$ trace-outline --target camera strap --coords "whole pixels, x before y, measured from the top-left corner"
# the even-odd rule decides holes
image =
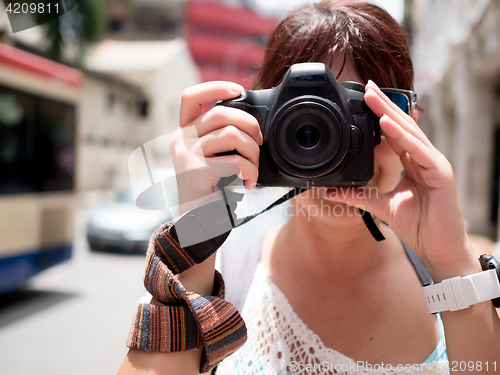
[[[243,194],[234,192],[227,188],[234,184],[237,180],[242,181],[237,176],[233,175],[234,176],[222,177],[217,185],[221,191],[224,199],[232,227],[236,228],[246,223],[265,212],[266,212],[296,196],[310,189],[311,188],[295,188],[291,190],[267,207],[261,211],[252,215],[247,216],[238,220],[234,212],[236,208],[237,202],[241,201],[243,197]],[[359,209],[362,218],[366,226],[376,241],[383,241],[385,238],[376,224],[371,214],[367,211]]]
[[[360,212],[363,220],[366,226],[376,241],[381,241],[385,240],[385,238],[376,224],[371,214],[367,211],[360,209],[359,210]]]
[[[243,199],[244,194],[236,192],[230,187],[242,186],[242,180],[235,175],[221,178],[217,185],[222,193],[223,198],[203,204],[187,212],[172,222],[168,230],[170,236],[181,246],[187,257],[196,263],[200,263],[216,252],[225,241],[233,229],[243,225],[261,214],[308,190],[310,188],[294,188],[263,210],[255,214],[238,219],[236,213],[237,203]],[[363,221],[375,240],[380,241],[385,239],[368,211],[360,210]]]

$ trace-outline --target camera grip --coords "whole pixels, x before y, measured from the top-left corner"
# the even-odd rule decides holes
[[[369,126],[359,126],[359,124],[372,124],[375,116],[370,110],[362,114],[351,114],[355,125],[358,125],[358,130],[360,130],[362,134],[362,138],[365,140],[373,140],[371,145],[367,144],[354,154],[351,163],[352,167],[347,170],[344,175],[344,180],[356,181],[362,185],[367,183],[372,179],[374,171],[374,148],[375,146],[374,131],[373,127]]]
[[[268,107],[261,105],[255,105],[242,101],[243,100],[247,99],[251,96],[249,92],[246,92],[246,95],[242,95],[236,99],[230,100],[219,101],[215,104],[216,106],[220,105],[228,107],[235,108],[242,110],[250,114],[257,119],[257,120],[262,131],[266,120],[268,111]]]

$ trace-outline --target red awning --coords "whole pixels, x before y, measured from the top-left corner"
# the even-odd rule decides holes
[[[80,87],[82,82],[82,73],[78,70],[67,66],[38,56],[10,46],[0,43],[0,65],[5,65],[40,76],[54,79],[71,86]]]
[[[216,63],[229,68],[233,66],[254,67],[263,61],[265,51],[261,46],[243,41],[222,39],[211,36],[201,35],[191,35],[188,40],[191,53],[195,61],[202,63]]]
[[[220,30],[233,32],[237,35],[244,36],[265,36],[269,34],[276,23],[276,19],[262,16],[248,9],[241,7],[232,7],[221,3],[202,1],[189,1],[187,11],[187,22],[190,27],[197,27],[206,28],[212,30]]]

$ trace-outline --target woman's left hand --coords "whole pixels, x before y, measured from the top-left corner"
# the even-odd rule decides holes
[[[452,167],[448,160],[435,148],[413,119],[402,111],[383,94],[376,84],[370,81],[366,86],[365,99],[366,103],[376,115],[380,117],[380,126],[389,145],[400,158],[404,169],[404,177],[392,192],[381,194],[371,198],[363,198],[364,194],[335,194],[335,200],[361,207],[387,223],[400,239],[417,252],[425,262],[435,281],[454,276],[471,274],[480,271],[480,267],[466,231],[456,189]]]

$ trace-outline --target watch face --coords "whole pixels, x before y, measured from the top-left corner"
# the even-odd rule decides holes
[[[491,255],[488,255],[484,254],[480,256],[479,260],[483,271],[489,270],[491,269],[495,269],[496,271],[499,282],[500,282],[500,265],[496,259]],[[500,298],[497,298],[492,300],[496,308],[500,308]]]

